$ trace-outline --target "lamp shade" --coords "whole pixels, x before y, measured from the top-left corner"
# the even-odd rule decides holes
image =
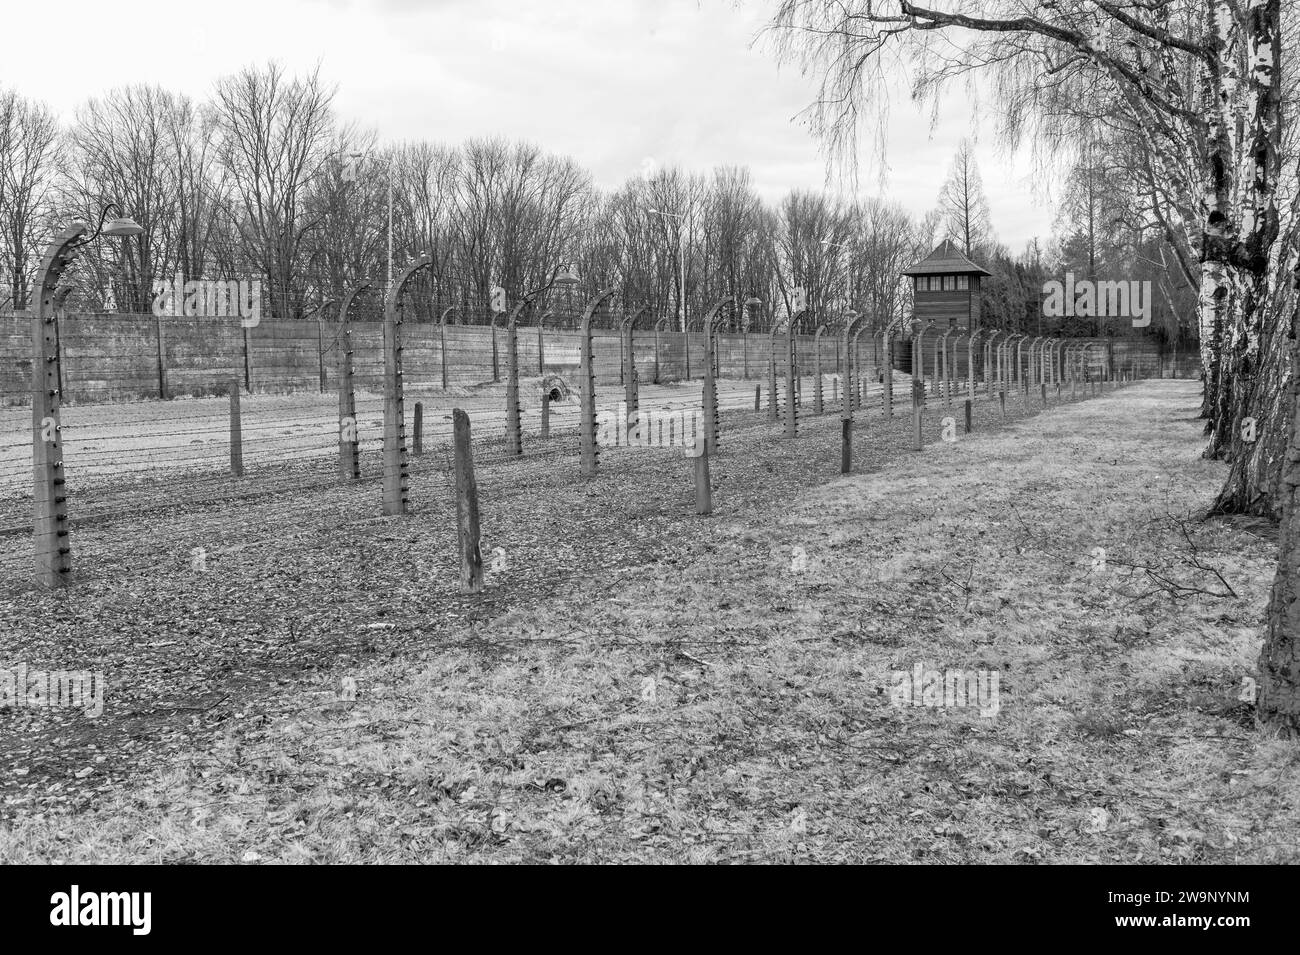
[[[129,217],[116,217],[109,220],[102,231],[102,235],[121,237],[139,236],[145,231],[142,227]]]

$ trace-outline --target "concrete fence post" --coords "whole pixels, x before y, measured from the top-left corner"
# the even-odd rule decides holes
[[[703,328],[705,340],[705,368],[702,392],[703,426],[705,430],[704,453],[699,456],[705,460],[704,467],[707,478],[707,456],[717,453],[720,434],[720,418],[718,407],[715,372],[714,335],[714,325],[722,309],[727,305],[735,302],[734,296],[724,296],[709,309],[703,320]]]
[[[409,511],[408,490],[408,466],[404,412],[404,386],[402,366],[402,342],[401,297],[405,286],[415,273],[430,266],[432,260],[426,255],[418,258],[405,268],[387,292],[384,310],[385,347],[385,387],[383,465],[383,513],[388,516],[405,515]]]
[[[580,458],[580,473],[586,477],[596,476],[598,470],[598,451],[596,430],[595,379],[593,344],[591,324],[595,313],[601,303],[613,295],[617,289],[609,288],[597,294],[584,309],[580,325],[580,417],[579,428]]]
[[[167,400],[169,396],[166,369],[166,358],[163,325],[161,316],[155,316],[156,353],[159,400]]]
[[[793,315],[786,323],[786,399],[784,436],[788,438],[797,437],[798,419],[798,400],[796,391],[797,365],[795,318]]]
[[[319,393],[324,394],[326,390],[326,379],[323,336],[323,322],[319,317],[316,321],[318,334],[318,371]]]
[[[769,394],[768,399],[768,421],[778,420],[775,351],[775,337],[779,327],[779,323],[774,317],[772,327],[769,332],[768,377]]]
[[[349,480],[360,479],[358,423],[356,419],[354,349],[351,320],[351,308],[357,296],[370,287],[370,283],[361,283],[349,290],[342,300],[339,317],[340,322],[339,343],[340,352],[339,369],[339,470],[342,477]]]
[[[450,314],[455,310],[455,306],[448,306],[442,311],[439,321],[439,347],[441,382],[441,386],[444,393],[448,388],[448,371],[446,329],[447,320]]]
[[[647,310],[647,306],[640,306],[624,319],[621,326],[624,345],[624,367],[623,371],[624,399],[629,420],[639,413],[639,383],[636,371],[634,345],[634,334],[636,322]]]
[[[240,385],[237,379],[231,379],[229,390],[230,405],[229,418],[229,435],[230,467],[233,477],[241,477],[245,474],[242,456],[242,426],[240,392]]]
[[[821,351],[820,342],[821,336],[826,329],[826,325],[822,322],[816,330],[814,336],[814,414],[819,415],[823,414],[823,386],[821,366]]]
[[[699,516],[712,514],[711,484],[708,444],[705,440],[699,453],[694,456],[693,467],[696,498],[696,512]],[[703,423],[707,428],[707,421]]]
[[[35,580],[38,585],[51,588],[62,587],[70,582],[71,552],[61,426],[61,356],[55,300],[59,280],[80,238],[88,229],[85,223],[77,222],[59,234],[47,247],[32,291],[31,328],[33,351],[32,374],[33,428],[33,531]]]
[[[522,456],[522,434],[519,386],[518,343],[517,322],[523,310],[530,304],[526,297],[518,303],[510,312],[506,322],[506,351],[507,373],[506,402],[506,454],[514,456]]]
[[[551,316],[553,312],[548,310],[539,316],[537,326],[538,373],[540,377],[544,375],[544,344],[543,327],[545,319]]]
[[[854,367],[850,356],[845,361],[843,400],[841,406],[841,474],[851,473],[852,465],[852,439],[855,405],[858,399],[857,391],[853,384]],[[867,317],[850,311],[845,313],[843,337],[844,355],[851,356],[852,345]]]
[[[58,379],[57,386],[61,396],[65,391],[65,387],[62,360],[61,330],[67,317],[65,305],[68,296],[74,289],[73,285],[59,287],[55,292],[53,298],[53,311],[55,346],[59,356],[58,367]]]

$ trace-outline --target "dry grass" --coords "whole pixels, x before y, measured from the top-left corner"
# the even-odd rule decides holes
[[[334,676],[293,694],[275,713],[243,712],[210,750],[180,756],[77,814],[29,816],[0,831],[0,859],[10,862],[203,861],[359,862],[482,861],[1282,862],[1300,859],[1292,833],[1298,823],[1297,746],[1258,733],[1238,687],[1253,671],[1274,546],[1242,529],[1187,520],[1214,495],[1223,466],[1202,460],[1192,383],[1151,382],[901,458],[878,473],[848,476],[756,511],[716,518],[713,535],[687,559],[569,581],[546,600],[465,625],[434,650],[354,667],[356,702],[336,701]],[[1001,708],[989,719],[971,709],[891,706],[891,673],[918,665],[998,672]]]

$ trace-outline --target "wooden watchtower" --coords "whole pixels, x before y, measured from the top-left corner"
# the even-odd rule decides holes
[[[914,294],[913,316],[923,327],[932,321],[935,327],[926,334],[925,347],[928,362],[934,351],[934,344],[946,329],[958,326],[973,330],[980,327],[981,278],[991,276],[990,272],[971,261],[950,239],[946,239],[929,254],[901,274],[912,278]],[[908,346],[900,349],[895,360],[895,367],[910,374],[911,350]]]

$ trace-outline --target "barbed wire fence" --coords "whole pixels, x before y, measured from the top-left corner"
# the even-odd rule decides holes
[[[851,342],[836,329],[789,338],[775,319],[758,315],[745,332],[735,298],[720,303],[716,325],[707,336],[696,314],[685,333],[671,316],[581,282],[548,288],[528,302],[495,303],[467,276],[407,265],[395,274],[363,277],[321,296],[297,318],[186,314],[183,301],[156,314],[78,313],[67,308],[78,297],[76,285],[64,285],[52,299],[61,457],[58,480],[67,521],[54,531],[71,556],[67,580],[185,572],[222,550],[268,545],[409,511],[411,489],[421,513],[446,525],[449,548],[456,537],[453,409],[465,410],[472,428],[474,461],[487,488],[521,461],[537,486],[600,475],[600,454],[625,450],[662,455],[692,444],[704,422],[707,382],[712,380],[719,444],[708,453],[732,453],[728,436],[832,427],[845,416],[891,417],[914,379],[897,367],[910,346],[872,323]],[[957,336],[922,342],[915,394],[923,413],[1014,397],[1065,400],[1095,393],[1096,382],[1165,374],[1158,357],[1126,342],[1119,361],[1103,341],[1070,340],[1054,351],[1039,340],[1037,353],[981,357]],[[35,318],[26,310],[0,316],[0,579],[9,590],[33,585],[33,559],[43,528],[40,502],[33,489],[34,448],[44,440],[34,412]],[[162,530],[167,546],[142,553],[136,543],[141,522]]]

